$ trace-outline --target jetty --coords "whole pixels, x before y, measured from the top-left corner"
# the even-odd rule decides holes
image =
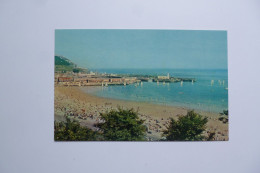
[[[88,73],[75,73],[71,72],[69,73],[55,73],[55,85],[68,86],[103,86],[101,87],[111,86],[122,85],[127,86],[125,85],[135,84],[135,86],[143,86],[143,82],[156,82],[157,84],[162,83],[165,85],[167,83],[173,83],[180,82],[181,84],[184,82],[192,82],[190,83],[196,82],[196,79],[192,78],[187,78],[171,77],[168,72],[167,76],[142,75],[138,74],[139,75],[129,74],[120,74],[92,73],[94,72]]]

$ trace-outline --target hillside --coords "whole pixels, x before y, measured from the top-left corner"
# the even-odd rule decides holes
[[[84,68],[77,67],[77,65],[68,59],[62,56],[55,55],[55,72],[62,72],[60,73],[73,72],[77,73],[80,72],[87,72],[88,70]]]
[[[55,59],[55,65],[60,65],[71,66],[75,66],[75,64],[73,63],[68,59],[62,56],[57,56],[56,54]]]

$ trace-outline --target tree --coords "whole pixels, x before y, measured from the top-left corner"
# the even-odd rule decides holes
[[[79,73],[81,71],[79,69],[75,68],[73,70],[74,73]]]
[[[64,122],[55,122],[54,129],[54,137],[55,141],[93,141],[98,140],[99,135],[98,134],[98,133],[86,127],[81,127],[78,121],[72,120],[68,117],[66,117],[66,121]]]
[[[143,124],[144,120],[139,119],[137,112],[136,112],[132,109],[128,109],[124,110],[120,108],[117,109],[119,110],[111,110],[110,112],[101,114],[101,119],[105,122],[99,123],[97,125],[103,133],[104,139],[110,141],[139,141],[144,140],[144,136],[146,131],[146,127]]]
[[[164,131],[163,135],[166,136],[166,139],[172,141],[191,141],[202,140],[204,139],[204,135],[203,137],[202,133],[206,128],[206,124],[208,121],[208,120],[205,116],[204,118],[200,115],[194,112],[194,111],[190,111],[184,116],[180,116],[177,121],[173,119],[171,119],[169,127]]]

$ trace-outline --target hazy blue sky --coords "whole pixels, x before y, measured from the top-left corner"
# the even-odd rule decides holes
[[[227,69],[227,31],[203,31],[181,30],[55,30],[55,54],[65,56],[80,66],[93,69],[104,68],[181,68],[188,69],[192,68],[197,69],[211,69],[215,68],[220,69]]]

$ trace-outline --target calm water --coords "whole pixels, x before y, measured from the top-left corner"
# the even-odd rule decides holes
[[[191,109],[197,109],[205,111],[214,112],[221,112],[226,109],[228,109],[228,75],[227,70],[177,70],[167,69],[145,70],[129,69],[125,70],[113,69],[100,69],[97,71],[101,72],[121,74],[140,74],[163,75],[167,75],[168,72],[170,76],[179,77],[183,77],[194,78],[197,80],[193,84],[190,82],[183,82],[183,86],[179,83],[171,83],[163,85],[163,83],[158,84],[155,82],[143,82],[143,86],[140,85],[136,87],[134,84],[125,86],[94,87],[89,89],[83,87],[82,90],[97,96],[101,97],[117,99],[134,101],[147,102],[166,105],[170,105],[184,107]],[[215,84],[211,84],[213,79]]]

